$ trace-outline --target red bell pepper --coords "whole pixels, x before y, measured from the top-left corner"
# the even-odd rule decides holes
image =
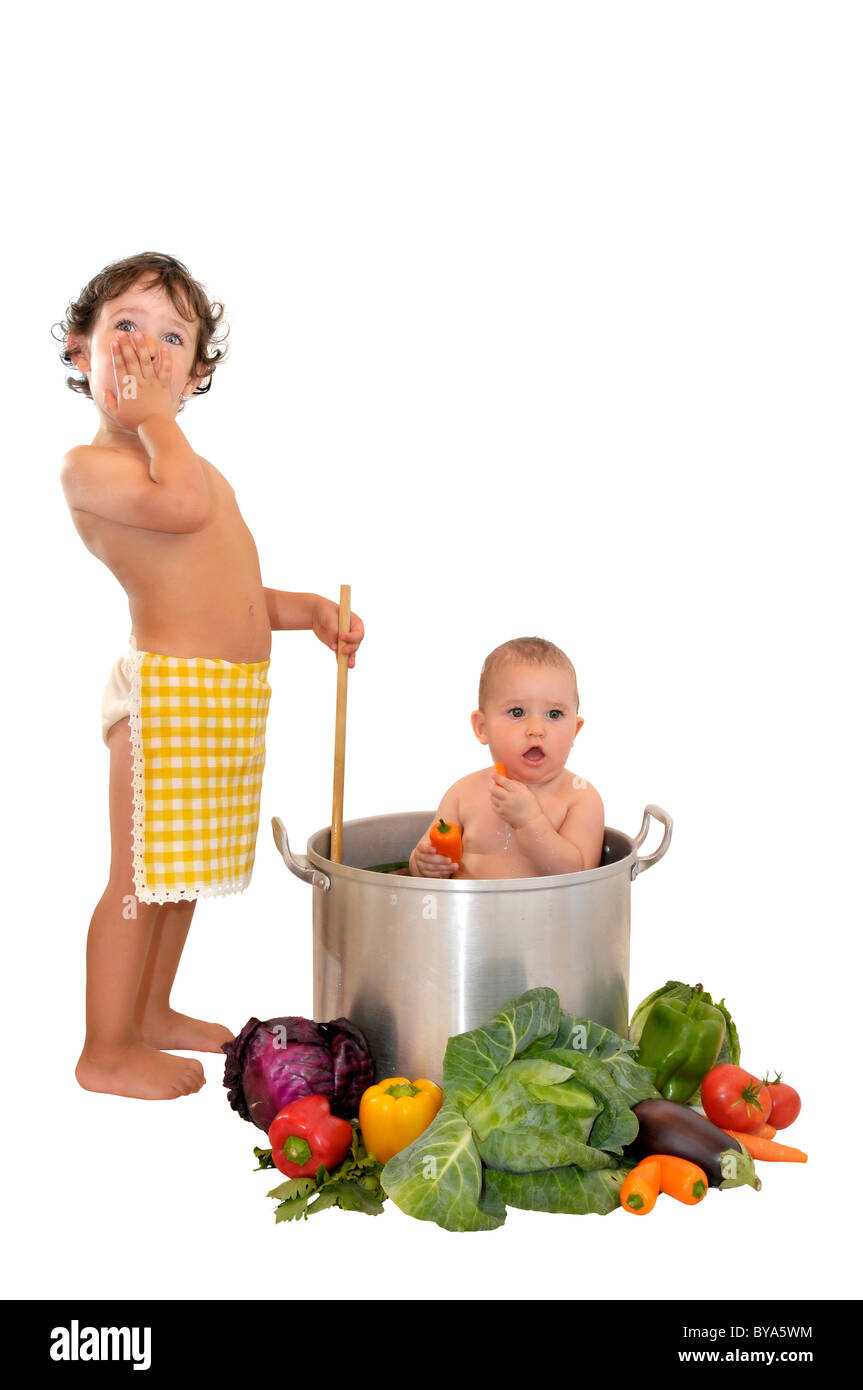
[[[312,1094],[292,1101],[275,1115],[268,1132],[274,1165],[289,1178],[314,1175],[322,1164],[328,1171],[336,1167],[346,1156],[352,1142],[353,1128],[349,1122],[331,1114],[329,1101],[325,1096]]]

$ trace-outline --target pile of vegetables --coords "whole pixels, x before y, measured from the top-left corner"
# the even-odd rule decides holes
[[[638,1134],[627,1150],[628,1155],[639,1160],[658,1155],[670,1155],[698,1165],[708,1185],[726,1189],[747,1184],[758,1190],[761,1186],[750,1155],[737,1139],[715,1125],[704,1115],[688,1105],[659,1098],[645,1101],[635,1106],[634,1111],[638,1124]]]
[[[740,1066],[740,1038],[723,999],[716,1005],[702,986],[671,980],[637,1006],[628,1038],[564,1011],[553,988],[532,988],[506,1004],[486,1025],[449,1039],[443,1063],[443,1090],[425,1078],[388,1077],[374,1085],[374,1062],[362,1032],[344,1017],[325,1024],[295,1017],[250,1021],[237,1037],[224,1045],[230,1104],[243,1118],[268,1131],[270,1149],[255,1148],[259,1169],[278,1169],[287,1180],[267,1194],[277,1200],[276,1221],[293,1220],[333,1206],[377,1215],[388,1196],[404,1213],[458,1232],[496,1229],[505,1222],[507,1206],[552,1212],[607,1214],[620,1206],[634,1215],[648,1215],[662,1193],[694,1207],[711,1188],[762,1187],[752,1159],[805,1162],[805,1153],[775,1142],[776,1133],[798,1118],[801,1097],[779,1077],[761,1080]]]
[[[562,1010],[555,990],[536,987],[508,1003],[487,1025],[449,1039],[443,1065],[443,1104],[435,1119],[419,1138],[388,1161],[381,1176],[382,1187],[401,1211],[453,1231],[489,1230],[504,1223],[507,1206],[554,1212],[605,1214],[617,1208],[621,1184],[633,1162],[624,1157],[624,1146],[635,1139],[639,1127],[631,1106],[656,1094],[650,1073],[634,1060],[635,1045],[593,1022],[575,1018]]]
[[[638,1215],[648,1214],[661,1190],[692,1204],[702,1199],[709,1186],[728,1188],[747,1184],[760,1191],[761,1183],[755,1172],[753,1158],[806,1162],[805,1153],[773,1143],[776,1129],[766,1124],[773,1107],[773,1088],[786,1125],[791,1122],[800,1111],[800,1097],[778,1077],[772,1087],[740,1067],[740,1045],[736,1029],[723,1001],[716,1005],[700,984],[694,987],[672,980],[641,1003],[633,1016],[629,1039],[639,1042],[638,1061],[649,1068],[662,1098],[643,1101],[633,1108],[639,1125],[637,1137],[626,1152],[640,1160],[620,1198],[625,1209]],[[678,1191],[681,1172],[672,1165],[687,1165],[692,1200]],[[676,1173],[676,1183],[666,1184],[667,1173]],[[704,1114],[694,1107],[700,1102]]]
[[[363,1094],[374,1080],[374,1061],[363,1033],[344,1017],[323,1024],[297,1016],[281,1016],[262,1022],[253,1016],[237,1036],[221,1046],[226,1055],[224,1081],[231,1107],[244,1119],[268,1132],[271,1148],[254,1147],[259,1169],[278,1169],[288,1179],[267,1195],[277,1198],[276,1221],[294,1220],[334,1206],[374,1214],[382,1212],[385,1195],[378,1180],[382,1165],[364,1149],[355,1119]]]

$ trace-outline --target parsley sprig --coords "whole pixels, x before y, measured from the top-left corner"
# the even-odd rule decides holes
[[[329,1173],[322,1164],[314,1175],[286,1180],[266,1194],[279,1202],[275,1210],[275,1222],[305,1219],[310,1215],[333,1206],[349,1211],[358,1211],[371,1215],[381,1214],[386,1195],[379,1181],[382,1166],[363,1146],[357,1121],[351,1121],[354,1130],[350,1152],[341,1163]],[[275,1169],[271,1149],[254,1148],[258,1169]]]

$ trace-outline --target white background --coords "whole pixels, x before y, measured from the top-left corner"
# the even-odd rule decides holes
[[[5,85],[4,508],[5,1247],[11,1297],[599,1298],[859,1296],[859,1214],[859,592],[861,289],[859,10],[850,4],[462,4],[124,6],[99,4],[10,21]],[[304,1224],[277,1227],[250,1149],[264,1137],[229,1111],[216,1055],[198,1096],[164,1104],[88,1095],[73,1080],[83,1035],[85,935],[108,871],[107,754],[97,725],[102,686],[130,631],[125,594],[77,539],[57,480],[62,453],[95,433],[94,407],[68,391],[50,331],[72,297],[106,262],[147,248],[176,254],[226,307],[232,355],[181,421],[193,445],[229,477],[258,546],[266,586],[332,594],[348,581],[368,634],[350,681],[346,817],[433,806],[449,782],[487,761],[468,725],[483,656],[507,637],[539,632],[566,648],[578,670],[585,721],[570,765],[600,788],[609,824],[635,834],[646,802],[660,802],[676,821],[669,855],[633,886],[632,1005],[671,976],[727,996],[750,1069],[780,1068],[804,1096],[803,1114],[787,1138],[810,1152],[809,1166],[762,1165],[763,1192],[714,1193],[694,1211],[664,1199],[647,1222],[512,1212],[497,1233],[455,1236],[388,1209],[378,1220],[332,1211]],[[258,863],[247,894],[199,904],[174,997],[178,1008],[240,1028],[249,1017],[311,1012],[311,897],[277,858],[268,821],[280,814],[297,847],[329,820],[336,663],[310,634],[276,633]]]

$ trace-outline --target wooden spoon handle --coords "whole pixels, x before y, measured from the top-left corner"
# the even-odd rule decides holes
[[[337,692],[332,814],[330,858],[333,862],[342,863],[342,834],[343,818],[348,668],[348,655],[343,650],[341,632],[350,631],[350,606],[351,590],[350,585],[342,585],[340,589],[339,634],[337,641]]]

